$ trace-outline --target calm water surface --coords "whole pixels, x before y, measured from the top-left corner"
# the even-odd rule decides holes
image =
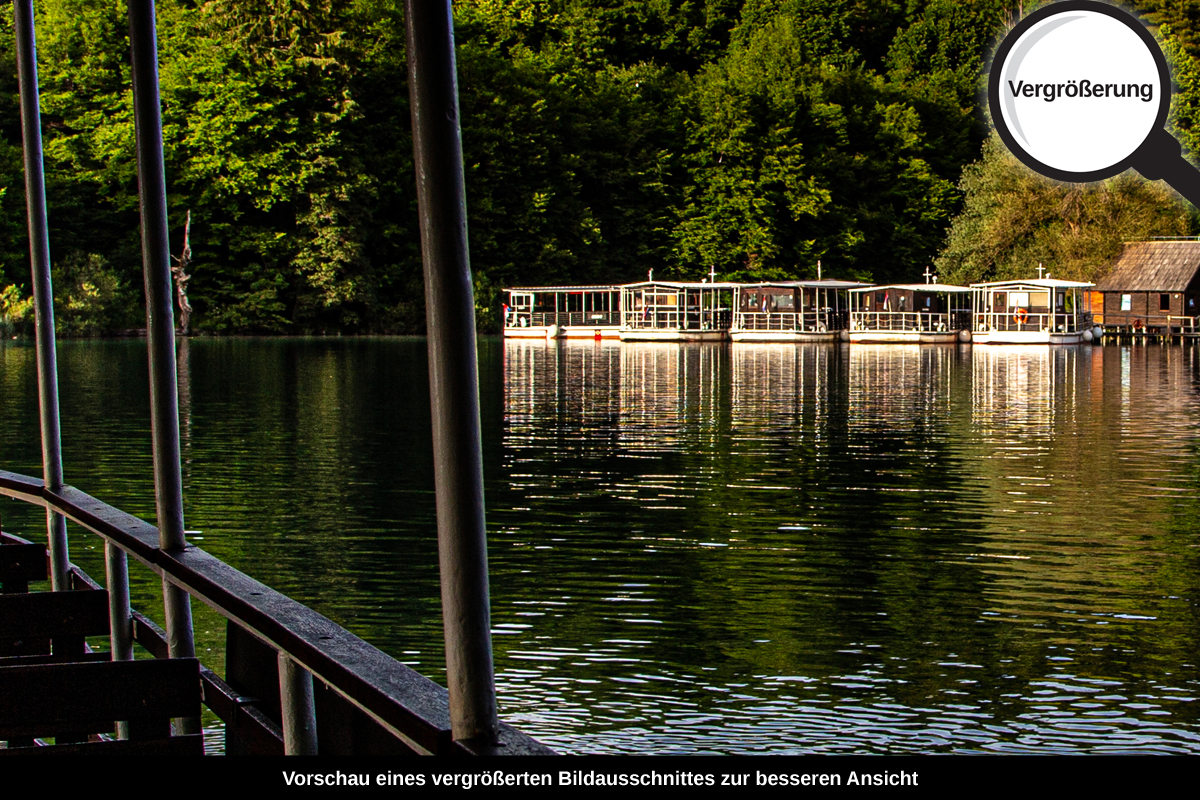
[[[1197,347],[966,347],[483,342],[481,380],[497,678],[504,718],[561,751],[583,753],[1200,752],[1200,359]],[[421,339],[191,340],[180,350],[181,404],[187,523],[198,545],[327,615],[436,680],[444,671],[438,597],[425,346]],[[145,346],[141,342],[63,342],[60,353],[67,480],[106,501],[153,521]],[[11,341],[0,345],[0,467],[40,475],[33,349]],[[222,621],[197,608],[201,657],[221,670]],[[4,528],[36,537],[45,529],[37,510],[3,500]],[[97,578],[103,575],[99,542],[72,528],[71,556]],[[158,585],[147,572],[135,570],[135,604],[154,610]]]

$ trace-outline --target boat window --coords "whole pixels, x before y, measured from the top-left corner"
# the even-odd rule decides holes
[[[1131,311],[1131,294],[1122,294],[1120,302],[1120,311],[1127,312]]]
[[[1010,292],[1009,296],[1008,308],[1028,308],[1030,304],[1030,297],[1028,292]]]
[[[1159,301],[1160,311],[1169,312],[1170,310],[1170,293],[1163,293],[1159,295]]]

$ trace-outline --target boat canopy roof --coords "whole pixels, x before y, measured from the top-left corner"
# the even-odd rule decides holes
[[[594,291],[613,291],[621,289],[621,285],[617,284],[609,285],[571,286],[546,286],[524,287],[515,287],[503,289],[506,292],[535,293],[564,292],[571,293]]]
[[[1087,288],[1096,285],[1088,282],[1070,281],[1046,278],[1046,279],[1011,280],[971,284],[971,288],[996,288],[1028,286],[1042,288]]]
[[[619,288],[632,289],[638,288],[661,287],[679,289],[733,289],[743,286],[743,284],[728,282],[680,282],[658,281],[644,281],[636,283],[624,284]]]
[[[849,290],[853,292],[861,292],[894,289],[904,291],[939,293],[966,293],[972,291],[971,287],[933,283],[923,284],[901,284],[878,286],[867,286]]]
[[[861,282],[827,279],[820,280],[777,281],[741,284],[742,288],[759,288],[768,287],[791,288],[815,288],[838,289],[852,289],[858,287],[869,287],[873,285]]]

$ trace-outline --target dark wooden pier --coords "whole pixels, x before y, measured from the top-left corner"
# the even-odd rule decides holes
[[[467,248],[465,201],[450,3],[407,0],[409,79],[427,302],[439,549],[448,689],[441,687],[312,610],[240,572],[185,540],[180,463],[176,350],[153,0],[128,0],[146,304],[157,527],[65,484],[61,453],[52,282],[45,200],[32,0],[14,0],[36,331],[43,466],[41,479],[0,471],[0,495],[45,508],[47,544],[0,531],[0,755],[56,753],[199,754],[205,751],[200,721],[202,703],[224,722],[227,754],[378,754],[549,755],[553,751],[497,720],[492,660],[473,293]],[[226,670],[221,677],[196,660],[190,603],[194,597],[226,619]],[[163,626],[129,608],[129,557],[159,575],[163,589]],[[105,587],[70,563],[66,521],[105,542]],[[109,638],[110,650],[93,653],[86,640],[97,635]],[[31,585],[48,580],[51,591],[29,592]]]

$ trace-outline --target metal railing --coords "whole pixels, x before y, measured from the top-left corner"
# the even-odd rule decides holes
[[[620,312],[603,311],[547,312],[519,312],[510,310],[504,326],[508,328],[543,327],[553,325],[578,327],[597,326],[616,326],[620,324]]]
[[[1028,312],[1022,313],[1012,310],[1005,312],[986,311],[975,314],[975,329],[981,331],[989,330],[1009,332],[1040,332],[1051,331],[1061,333],[1074,333],[1092,327],[1091,315],[1085,312]]]
[[[713,330],[728,330],[733,319],[733,312],[728,309],[704,310],[691,309],[682,311],[673,309],[651,309],[638,310],[624,314],[622,324],[628,330],[649,330],[653,329],[706,331]]]
[[[736,329],[748,331],[817,332],[835,331],[847,328],[849,312],[845,310],[816,310],[796,312],[736,312]]]
[[[96,585],[68,563],[66,517],[104,539],[113,659],[130,660],[134,640],[162,659],[195,657],[190,601],[195,596],[227,619],[227,682],[206,671],[204,702],[225,721],[235,743],[259,742],[261,751],[306,754],[344,750],[496,754],[549,753],[543,746],[497,721],[490,631],[474,300],[465,236],[465,197],[450,2],[408,3],[406,17],[409,87],[426,292],[438,539],[448,689],[443,689],[315,612],[266,587],[186,541],[183,516],[174,317],[153,0],[128,0],[130,49],[146,311],[157,528],[63,484],[51,281],[40,129],[32,0],[14,2],[32,271],[35,297],[43,480],[0,471],[0,494],[46,508],[52,590],[68,591],[78,582]],[[162,578],[165,631],[129,610],[128,555],[145,564]],[[185,735],[198,731],[199,719],[182,719],[177,730]],[[320,731],[327,722],[337,734],[318,747]],[[352,743],[360,734],[370,740],[358,749]]]
[[[938,313],[887,311],[852,311],[850,315],[851,331],[861,331],[866,330],[903,332],[907,331],[932,333],[943,332],[950,332],[969,328],[971,323],[971,311],[959,311]]]
[[[316,612],[257,581],[192,544],[177,552],[160,549],[157,528],[69,486],[52,493],[41,480],[0,470],[0,495],[45,507],[104,539],[106,550],[115,549],[141,563],[186,594],[206,604],[227,620],[227,641],[239,651],[232,660],[257,661],[257,686],[240,685],[231,675],[239,669],[238,663],[227,663],[225,679],[203,668],[204,702],[226,725],[227,753],[283,754],[289,737],[283,723],[287,717],[310,718],[321,753],[360,751],[430,754],[549,754],[553,751],[501,722],[497,745],[452,740],[448,691]],[[168,657],[167,636],[154,622],[129,609],[127,589],[123,613],[116,609],[109,623],[119,637],[123,632],[158,658]],[[317,699],[308,703],[296,697],[297,669],[313,679]],[[356,742],[319,738],[326,730],[355,730]],[[277,668],[277,676],[261,674],[263,665]],[[89,580],[74,568],[76,584]],[[274,696],[263,691],[274,683]]]

